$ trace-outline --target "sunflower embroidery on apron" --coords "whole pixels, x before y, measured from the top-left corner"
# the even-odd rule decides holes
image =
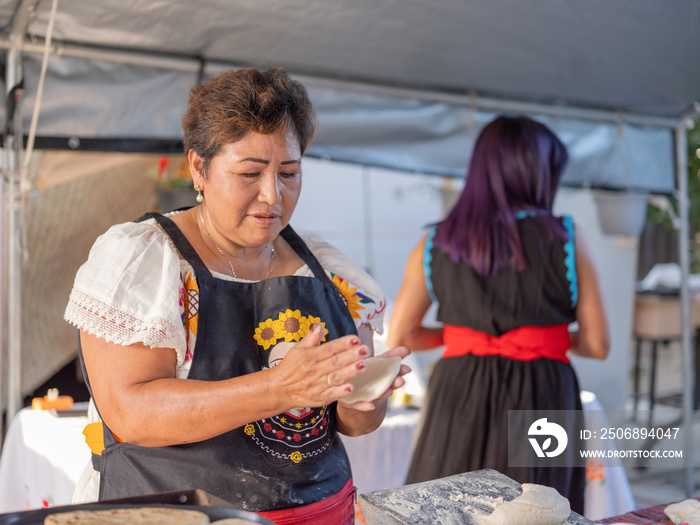
[[[328,405],[319,408],[305,407],[293,407],[282,414],[246,425],[244,432],[249,438],[249,446],[253,452],[265,454],[268,460],[276,464],[305,464],[313,461],[325,451],[330,444],[328,440]],[[290,348],[304,337],[315,323],[320,323],[324,331],[323,342],[328,332],[321,318],[310,315],[303,315],[300,310],[287,309],[275,318],[268,318],[258,324],[253,337],[263,351],[263,369],[273,368],[285,357]]]

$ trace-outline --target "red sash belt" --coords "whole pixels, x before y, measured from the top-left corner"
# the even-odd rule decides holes
[[[354,525],[354,486],[351,478],[341,490],[335,495],[318,502],[300,507],[266,512],[257,512],[255,513],[266,518],[279,525]]]
[[[522,361],[528,361],[543,358],[569,363],[566,353],[571,346],[567,323],[545,327],[525,326],[510,331],[500,336],[491,335],[465,327],[449,325],[444,325],[443,338],[446,348],[442,357],[456,357],[470,354],[482,356],[489,355],[496,355]]]

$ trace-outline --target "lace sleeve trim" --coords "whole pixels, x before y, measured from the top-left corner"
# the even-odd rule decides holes
[[[78,328],[98,337],[103,338],[109,342],[125,346],[138,343],[142,343],[153,348],[175,348],[179,364],[184,360],[187,345],[183,328],[177,326],[167,319],[163,317],[145,320],[139,319],[122,310],[113,307],[97,299],[86,293],[74,288],[71,293],[68,305],[64,316],[65,320]]]

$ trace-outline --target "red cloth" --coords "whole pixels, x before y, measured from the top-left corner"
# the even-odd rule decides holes
[[[611,524],[609,525],[622,524],[649,525],[673,525],[673,523],[664,511],[667,506],[673,503],[679,502],[673,502],[671,503],[658,505],[642,509],[638,509],[622,515],[606,518],[594,522],[597,524]],[[700,501],[699,497],[692,498]]]
[[[354,501],[355,489],[351,478],[346,484],[341,491],[335,495],[318,502],[300,507],[268,512],[257,512],[255,513],[266,518],[279,525],[354,525]]]
[[[450,325],[444,325],[443,340],[446,347],[442,357],[456,357],[470,354],[482,356],[489,355],[496,355],[522,361],[531,361],[536,359],[545,358],[569,363],[566,353],[571,345],[568,329],[568,324],[562,324],[543,327],[525,326],[510,331],[500,336],[495,336],[465,327]]]

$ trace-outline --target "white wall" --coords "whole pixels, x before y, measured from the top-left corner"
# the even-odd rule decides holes
[[[630,364],[630,353],[635,291],[638,248],[638,236],[616,236],[604,234],[601,230],[591,190],[561,188],[558,193],[553,210],[558,214],[567,213],[571,215],[584,234],[590,251],[598,272],[599,281],[610,329],[611,349],[609,357],[604,361],[573,357],[572,363],[579,377],[581,388],[595,393],[606,410],[620,410],[624,408],[627,392]]]
[[[438,177],[404,173],[313,159],[304,159],[302,196],[290,224],[298,231],[319,236],[333,245],[366,269],[381,285],[388,299],[393,299],[400,289],[405,263],[410,252],[424,233],[427,225],[441,218],[442,206],[440,190],[442,179]]]
[[[402,280],[405,264],[409,254],[425,231],[425,226],[443,217],[443,189],[451,183],[459,190],[462,182],[431,176],[391,171],[305,158],[303,168],[303,188],[301,197],[291,223],[298,231],[318,236],[332,244],[370,272],[383,288],[388,300],[386,323]],[[559,193],[555,205],[555,213],[569,213],[584,232],[597,269],[611,329],[611,356],[604,362],[581,358],[573,360],[582,388],[593,391],[607,410],[623,409],[626,396],[637,255],[636,238],[610,236],[603,234],[598,223],[596,208],[590,191],[562,188]],[[425,375],[431,362],[439,358],[440,350],[413,355]],[[426,324],[434,323],[435,308],[426,314]]]

